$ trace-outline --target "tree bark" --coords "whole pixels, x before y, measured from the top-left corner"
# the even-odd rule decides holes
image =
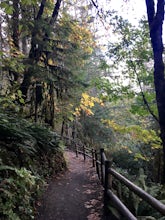
[[[44,11],[46,0],[42,0],[40,6],[36,19],[37,20],[39,20],[41,18]]]
[[[50,24],[53,25],[56,21],[58,17],[60,7],[62,0],[57,0],[56,4],[53,11],[51,21],[50,19]]]
[[[13,8],[12,23],[12,37],[15,48],[19,50],[19,0],[13,0]]]
[[[164,18],[164,0],[158,0],[157,3],[157,9],[155,12],[155,4],[154,0],[146,0],[147,12],[149,26],[151,42],[153,50],[154,62],[154,82],[156,95],[156,99],[159,117],[160,132],[161,140],[162,138],[163,152],[163,164],[164,162],[163,169],[163,173],[161,182],[165,184],[165,81],[164,72],[163,51],[164,47],[163,49],[162,33],[162,29]]]
[[[37,64],[43,51],[42,50],[42,44],[40,47],[36,41],[36,34],[43,31],[44,30],[40,30],[36,31],[36,26],[34,26],[34,29],[32,33],[31,45],[31,49],[29,53],[29,61],[30,65]],[[24,78],[22,83],[20,87],[20,89],[25,98],[26,99],[29,86],[30,86],[32,74],[27,70],[28,71],[24,74]],[[52,27],[56,21],[57,20],[60,7],[62,0],[57,0],[53,11],[52,16],[49,23]],[[42,18],[42,16],[44,11],[46,0],[42,0],[40,6],[38,13],[36,17],[36,25]],[[49,40],[48,39],[48,35],[47,37],[46,33],[41,33],[43,37],[43,41]]]

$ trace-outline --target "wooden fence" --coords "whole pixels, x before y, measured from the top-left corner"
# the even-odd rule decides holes
[[[155,198],[136,185],[120,174],[111,167],[112,166],[112,162],[108,160],[105,154],[104,149],[100,149],[100,153],[93,149],[90,149],[84,146],[79,146],[75,144],[75,150],[77,158],[79,154],[82,154],[84,158],[84,162],[86,159],[86,157],[91,158],[93,167],[95,166],[98,177],[99,178],[101,183],[104,188],[104,208],[105,216],[108,212],[108,205],[110,201],[113,205],[119,212],[124,217],[129,220],[135,220],[137,219],[130,211],[113,192],[112,189],[112,182],[113,178],[117,180],[122,184],[123,184],[130,189],[129,190],[136,194],[137,195],[143,200],[147,202],[152,207],[164,216],[165,216],[165,205]]]

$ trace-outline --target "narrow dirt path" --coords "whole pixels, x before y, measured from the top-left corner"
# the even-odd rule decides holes
[[[68,170],[64,173],[60,175],[51,182],[48,187],[44,195],[42,205],[39,210],[39,215],[37,220],[99,220],[103,219],[102,216],[102,198],[103,190],[96,175],[94,168],[92,168],[92,162],[88,160],[85,163],[82,156],[76,157],[74,153],[69,151],[64,154],[68,163]]]

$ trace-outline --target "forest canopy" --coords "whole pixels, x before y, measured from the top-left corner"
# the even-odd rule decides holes
[[[139,176],[144,177],[143,186],[149,191],[154,188],[152,195],[162,200],[164,191],[160,192],[161,188],[165,181],[165,96],[163,33],[164,11],[164,0],[145,0],[146,14],[133,24],[131,18],[126,19],[123,15],[122,10],[115,11],[110,1],[102,2],[91,0],[77,0],[73,1],[67,0],[2,0],[0,4],[0,133],[0,169],[3,195],[0,200],[0,207],[4,210],[0,214],[0,218],[20,219],[22,207],[16,212],[16,206],[9,193],[15,186],[21,191],[24,184],[28,186],[32,194],[45,178],[48,169],[52,175],[54,169],[61,170],[66,166],[64,161],[58,166],[58,158],[62,158],[64,143],[63,138],[67,137],[88,146],[97,149],[104,147],[108,155],[112,155],[115,167],[123,172],[132,180],[136,181]],[[33,208],[34,202],[23,201],[28,205],[24,219],[29,219],[29,215],[34,216],[34,210],[28,211]],[[131,1],[122,1],[123,7],[131,7]],[[9,205],[5,199],[6,193],[10,201]],[[140,214],[144,214],[141,206],[139,205]],[[55,157],[56,164],[49,158]],[[45,170],[42,174],[40,169]],[[7,180],[7,185],[3,183]],[[22,181],[22,185],[18,184]],[[5,205],[1,205],[5,201]]]

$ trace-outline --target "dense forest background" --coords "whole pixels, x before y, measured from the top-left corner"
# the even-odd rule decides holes
[[[157,198],[164,202],[165,194],[164,186],[165,178],[165,120],[164,73],[162,31],[164,16],[164,1],[159,0],[154,7],[154,1],[146,1],[147,15],[139,20],[138,25],[131,24],[131,20],[124,19],[121,14],[108,7],[103,8],[100,2],[87,0],[59,0],[55,1],[49,0],[3,0],[0,4],[0,149],[0,219],[34,219],[36,201],[46,178],[66,167],[62,152],[65,146],[64,137],[74,140],[77,145],[81,143],[96,149],[103,147],[108,155],[113,158],[115,168],[141,187]],[[157,219],[161,219],[152,209],[125,190],[123,197],[136,215],[152,215]],[[131,1],[122,2],[129,5]]]

